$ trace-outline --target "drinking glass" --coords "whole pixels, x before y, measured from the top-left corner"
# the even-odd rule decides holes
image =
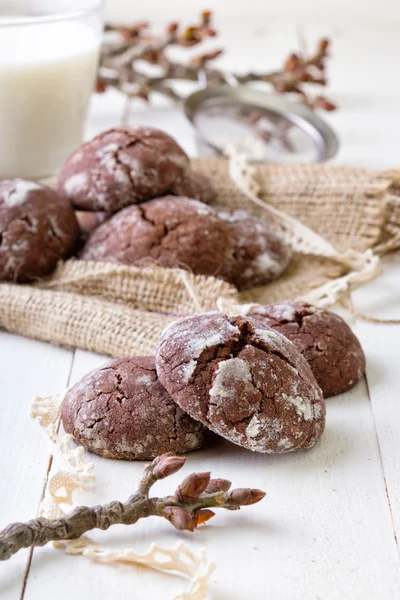
[[[94,88],[102,31],[103,2],[99,0],[14,0],[0,3],[0,178],[40,178],[56,174],[68,155],[82,142],[85,122],[91,94]]]

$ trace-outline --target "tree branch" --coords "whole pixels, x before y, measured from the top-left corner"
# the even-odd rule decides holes
[[[170,24],[163,35],[157,36],[147,33],[148,23],[140,23],[129,26],[120,26],[106,25],[104,43],[102,49],[98,74],[97,91],[103,91],[110,86],[132,98],[136,96],[148,100],[153,92],[161,93],[175,101],[182,99],[167,84],[168,80],[181,80],[198,81],[200,70],[205,74],[209,83],[216,84],[226,83],[226,75],[224,71],[209,65],[222,54],[222,50],[218,49],[197,55],[189,63],[184,64],[171,59],[167,51],[170,46],[189,47],[199,45],[204,40],[217,34],[211,26],[212,13],[204,10],[197,25],[182,28],[175,22]],[[313,55],[307,57],[298,52],[290,54],[281,68],[271,72],[257,73],[251,72],[243,74],[237,73],[233,75],[240,85],[256,81],[268,84],[278,93],[291,93],[311,107],[330,111],[336,108],[332,102],[323,96],[310,94],[305,84],[324,87],[327,83],[326,74],[326,64],[330,41],[321,38]],[[138,66],[138,61],[159,66],[162,70],[162,76],[153,77],[145,75]]]
[[[149,498],[149,493],[153,485],[159,480],[169,476],[178,471],[186,462],[185,458],[175,456],[169,452],[158,457],[145,468],[137,490],[126,502],[113,501],[107,504],[91,507],[79,506],[67,517],[55,520],[39,518],[23,523],[13,523],[0,532],[0,560],[6,560],[23,548],[42,546],[52,541],[69,540],[78,538],[92,529],[105,530],[116,524],[132,525],[142,518],[157,516],[167,519],[176,529],[191,531],[214,516],[210,508],[223,508],[229,510],[238,510],[242,506],[258,503],[266,494],[258,489],[244,489],[240,488],[229,491],[230,482],[223,479],[210,480],[210,473],[194,473],[186,477],[173,495],[162,498],[155,497]]]

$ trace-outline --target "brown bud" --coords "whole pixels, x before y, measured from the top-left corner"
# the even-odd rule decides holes
[[[209,61],[214,59],[223,54],[223,50],[219,49],[217,49],[217,50],[199,55],[192,58],[191,63],[193,66],[201,68]]]
[[[125,41],[130,41],[140,36],[143,30],[149,28],[149,23],[144,21],[143,22],[139,22],[127,27],[118,27],[117,29]]]
[[[199,509],[194,512],[193,520],[195,528],[202,524],[206,523],[209,520],[215,516],[215,514],[212,510],[206,509]]]
[[[168,506],[163,511],[163,516],[177,529],[181,531],[185,530],[194,531],[195,527],[195,523],[192,517],[186,512],[182,508],[178,507]]]
[[[167,27],[167,33],[171,35],[171,34],[175,34],[177,31],[179,26],[178,22],[171,22]]]
[[[107,88],[107,84],[106,83],[103,79],[99,78],[98,77],[95,83],[95,89],[96,93],[103,93],[105,92]]]
[[[190,26],[188,27],[187,27],[183,34],[184,37],[188,39],[197,39],[198,33],[198,27],[194,26]]]
[[[304,82],[311,82],[315,81],[315,78],[313,74],[309,72],[304,69],[302,69],[297,73],[297,77],[299,81]]]
[[[201,31],[201,35],[203,38],[208,37],[215,37],[217,36],[217,32],[215,29],[208,27],[202,27],[200,31]]]
[[[222,492],[220,491],[226,492],[230,489],[231,485],[232,485],[230,481],[223,479],[211,479],[208,484],[206,489],[206,493],[213,493]]]
[[[145,90],[141,90],[136,94],[136,98],[138,98],[146,102],[150,101],[149,100],[149,92]]]
[[[292,53],[286,60],[284,64],[284,70],[287,71],[293,71],[299,67],[301,63],[300,59],[297,54]]]
[[[202,37],[200,28],[196,26],[189,26],[182,32],[180,34],[177,40],[180,46],[185,47],[190,47],[194,46],[198,44],[202,41]]]
[[[182,457],[178,457],[170,453],[166,453],[159,456],[153,461],[153,474],[156,479],[162,479],[167,477],[173,474],[182,468],[186,461],[186,458]]]
[[[148,51],[143,53],[142,57],[141,58],[151,64],[155,64],[155,65],[160,63],[162,57],[162,53],[159,51],[152,49]]]
[[[327,38],[322,38],[318,43],[318,51],[323,54],[325,54],[329,46],[330,42],[331,41]]]
[[[329,112],[336,110],[337,106],[327,98],[320,96],[315,99],[315,106]]]
[[[304,93],[300,87],[294,82],[285,82],[281,81],[283,82],[278,82],[275,86],[275,90],[279,93],[283,93],[294,92],[304,96]]]
[[[262,500],[266,496],[265,492],[257,489],[243,488],[238,488],[233,490],[227,494],[226,498],[226,502],[235,506],[240,506],[251,505],[257,503]]]
[[[181,502],[185,502],[190,501],[200,496],[206,489],[209,483],[210,479],[210,472],[203,473],[194,473],[186,477],[177,489],[175,493],[176,498]]]
[[[201,21],[204,26],[209,26],[211,21],[212,15],[212,11],[210,10],[203,10],[201,14]]]

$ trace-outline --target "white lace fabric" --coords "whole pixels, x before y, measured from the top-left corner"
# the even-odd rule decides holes
[[[379,256],[371,250],[360,252],[349,250],[345,252],[340,252],[326,239],[293,217],[275,208],[260,199],[261,188],[257,181],[257,168],[250,164],[245,154],[238,152],[234,144],[231,144],[227,151],[229,155],[229,174],[232,181],[250,201],[268,213],[269,221],[280,234],[284,240],[295,252],[332,259],[345,267],[347,271],[345,275],[327,283],[298,298],[321,307],[327,307],[343,300],[348,301],[350,292],[379,276],[382,271]]]
[[[58,429],[60,408],[66,392],[47,397],[34,397],[31,407],[30,416],[42,427],[51,446],[53,462],[48,478],[43,499],[40,506],[39,515],[51,520],[59,519],[68,515],[59,505],[64,504],[73,506],[73,495],[76,490],[84,491],[94,484],[95,478],[93,463],[87,462],[84,448],[73,443],[71,435],[60,434]],[[103,563],[133,565],[141,565],[155,570],[175,573],[189,580],[188,588],[183,592],[175,596],[174,600],[207,600],[210,577],[215,567],[207,558],[204,551],[192,552],[187,544],[179,543],[173,548],[164,548],[154,542],[146,553],[138,553],[132,548],[111,549],[97,544],[88,536],[84,535],[75,540],[54,542],[55,546],[63,549],[69,555],[82,556]]]

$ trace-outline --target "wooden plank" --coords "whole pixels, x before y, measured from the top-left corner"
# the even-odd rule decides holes
[[[168,523],[155,519],[147,519],[131,528],[118,527],[106,532],[96,532],[92,537],[111,547],[131,546],[144,552],[153,541],[169,547],[182,539],[195,549],[203,547],[218,567],[212,579],[212,597],[239,600],[248,597],[250,580],[252,597],[261,600],[266,597],[299,599],[320,597],[325,600],[397,598],[400,591],[400,572],[373,421],[365,382],[361,383],[354,391],[328,401],[328,428],[321,442],[311,451],[280,456],[268,456],[251,453],[227,443],[190,456],[183,475],[193,470],[211,470],[215,475],[229,478],[238,486],[258,486],[269,492],[262,504],[237,513],[218,513],[216,519],[194,535],[177,533]],[[119,569],[93,564],[83,558],[67,557],[60,551],[50,547],[35,550],[24,600],[38,600],[44,597],[68,598],[73,585],[75,598],[84,598],[89,594],[98,600],[127,597],[127,589],[132,590],[132,597],[138,600],[149,598],[169,599],[184,587],[180,580],[136,568]],[[97,479],[95,492],[80,494],[76,501],[94,503],[126,498],[133,490],[143,464],[93,458]],[[72,376],[75,381],[89,370],[104,363],[104,358],[78,351]],[[158,484],[157,493],[168,493],[174,489],[180,478],[177,474],[169,481]]]
[[[340,109],[327,118],[341,133],[342,147],[335,161],[342,164],[346,162],[374,168],[399,167],[396,132],[400,123],[400,115],[395,100],[396,82],[391,75],[392,65],[391,56],[397,55],[400,50],[400,38],[396,32],[381,32],[357,28],[331,27],[324,28],[315,25],[305,27],[305,36],[309,49],[320,35],[328,35],[333,39],[332,58],[329,68],[331,84],[328,91],[333,98],[339,101]],[[400,325],[378,325],[358,319],[356,329],[367,355],[367,375],[371,402],[394,529],[393,534],[398,541],[400,533],[400,447],[399,443],[400,431],[397,394],[398,382],[397,372],[400,355],[398,340]],[[384,319],[400,319],[400,259],[398,253],[384,259],[385,273],[380,278],[357,291],[353,296],[356,306],[366,314]],[[375,77],[371,77],[370,66],[364,57],[367,46],[373,59]]]
[[[33,396],[50,394],[65,387],[71,366],[72,352],[45,344],[0,331],[0,399],[1,407],[0,430],[0,480],[1,484],[0,513],[0,529],[14,521],[28,520],[36,515],[42,493],[49,462],[49,448],[38,425],[29,419],[29,408]],[[8,562],[0,564],[0,596],[2,600],[16,600],[20,597],[29,555],[29,550],[22,550]]]
[[[400,450],[399,387],[399,374],[400,351],[399,339],[400,325],[380,325],[358,320],[357,331],[367,355],[367,368],[368,384],[385,479],[386,489],[390,505],[396,543],[400,541]],[[400,319],[400,257],[398,253],[384,259],[385,272],[380,278],[354,294],[354,301],[358,309],[371,316],[384,319]]]

